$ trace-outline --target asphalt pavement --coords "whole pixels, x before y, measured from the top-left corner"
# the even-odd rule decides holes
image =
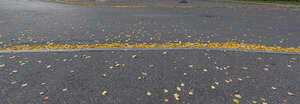
[[[3,46],[11,44],[14,45],[20,45],[27,44],[32,45],[52,43],[63,44],[83,44],[106,43],[148,43],[185,42],[242,42],[250,44],[259,44],[271,46],[299,47],[299,42],[298,33],[300,32],[299,25],[299,8],[274,7],[270,6],[243,6],[235,4],[227,4],[206,2],[197,4],[206,4],[206,7],[200,8],[110,8],[105,8],[90,6],[81,6],[65,5],[60,3],[32,1],[26,0],[5,0],[0,5],[1,25],[1,42],[3,42]],[[214,4],[222,5],[216,7]],[[150,5],[141,3],[140,5]]]
[[[286,53],[228,50],[216,49],[186,48],[168,49],[161,48],[157,49],[109,49],[48,51],[0,53],[0,104],[137,104],[257,104],[298,104],[299,100],[300,87],[299,54]],[[233,42],[271,46],[294,47],[300,47],[300,39],[298,35],[300,33],[299,8],[293,7],[239,3],[193,0],[186,4],[180,4],[176,1],[169,0],[133,1],[122,1],[114,0],[91,2],[54,2],[50,0],[1,0],[0,5],[0,47],[6,47],[18,45],[26,45],[31,46],[53,44],[69,44],[124,43],[132,44],[141,43],[175,43],[180,42],[184,43],[193,42],[207,43],[222,42]]]
[[[278,54],[247,52],[225,52],[213,50],[206,50],[192,49],[190,50],[163,50],[145,51],[141,50],[117,51],[92,51],[70,52],[36,53],[23,53],[1,54],[1,64],[6,64],[1,69],[1,100],[2,104],[33,104],[38,104],[42,103],[51,104],[133,104],[157,104],[161,103],[180,104],[233,104],[233,99],[238,99],[236,92],[240,95],[240,104],[246,104],[256,102],[260,104],[265,101],[269,104],[282,104],[285,99],[290,104],[297,104],[300,96],[292,94],[298,94],[300,90],[298,86],[300,82],[298,61],[299,55]],[[179,98],[174,97],[174,94],[178,94]],[[104,91],[108,92],[102,95]]]

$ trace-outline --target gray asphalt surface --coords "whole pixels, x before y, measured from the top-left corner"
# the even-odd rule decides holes
[[[299,66],[298,62],[299,56],[291,55],[239,52],[207,51],[196,49],[195,50],[141,51],[94,51],[47,53],[32,53],[2,54],[0,59],[2,64],[7,64],[1,69],[0,76],[1,91],[0,95],[2,104],[9,102],[13,104],[40,104],[40,103],[55,104],[154,104],[164,103],[164,99],[168,97],[170,104],[233,104],[234,92],[238,91],[242,97],[241,104],[250,104],[253,100],[261,104],[264,100],[270,104],[282,104],[284,99],[287,99],[288,104],[297,104],[300,97],[298,96],[300,79],[299,76]],[[181,96],[177,102],[173,96],[176,92]],[[100,94],[104,91],[108,91],[107,95],[103,96]],[[298,95],[289,96],[287,92],[291,92]],[[151,96],[147,96],[146,91],[151,92]],[[45,95],[49,97],[49,100],[44,100]],[[194,95],[188,95],[191,90]],[[22,88],[22,84],[28,85]],[[136,54],[136,58],[131,57]],[[215,89],[210,88],[215,85]],[[176,87],[180,87],[180,92]],[[68,91],[63,91],[66,87]],[[41,96],[40,92],[45,92]],[[165,88],[168,92],[164,93]],[[106,73],[106,77],[102,76]],[[184,86],[180,85],[184,82]],[[162,53],[167,52],[167,54]]]
[[[204,2],[204,4],[210,8],[194,8],[190,9],[176,8],[109,8],[89,7],[65,5],[51,2],[25,1],[23,0],[5,0],[0,4],[1,26],[0,30],[2,35],[1,41],[5,44],[21,45],[26,44],[32,45],[39,44],[46,44],[52,42],[59,44],[75,44],[82,43],[86,44],[99,43],[145,43],[157,43],[176,42],[180,41],[185,42],[239,42],[252,43],[273,46],[273,45],[289,47],[299,47],[299,42],[298,34],[300,31],[299,12],[299,8],[283,8],[266,6],[248,7],[239,8],[241,5],[236,6],[227,4],[218,3],[219,6],[215,6],[214,3]],[[190,3],[193,4],[203,4],[201,3]],[[144,5],[143,3],[138,5]]]
[[[0,104],[126,104],[158,104],[162,103],[171,104],[233,104],[233,99],[239,99],[240,104],[286,104],[298,104],[300,89],[299,55],[292,54],[212,50],[198,49],[164,49],[160,50],[108,50],[52,52],[18,53],[0,53]],[[300,43],[298,36],[300,32],[299,12],[300,8],[287,8],[268,6],[196,1],[186,4],[178,4],[174,1],[159,1],[131,3],[126,1],[125,5],[187,5],[198,6],[198,8],[108,8],[67,5],[63,3],[55,3],[48,0],[43,1],[31,0],[1,0],[0,5],[0,46],[5,47],[12,45],[37,45],[53,43],[60,44],[83,44],[106,43],[144,43],[189,42],[239,42],[252,43],[273,46],[298,47]],[[100,5],[122,5],[117,0],[103,2],[96,2]],[[177,100],[174,94],[179,96]],[[87,4],[92,2],[83,2]],[[103,94],[104,90],[108,92]]]

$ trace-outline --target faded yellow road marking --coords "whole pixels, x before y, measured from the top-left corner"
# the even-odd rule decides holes
[[[145,8],[147,6],[137,6],[123,5],[115,5],[110,7],[114,7],[127,8],[125,7],[129,8],[131,7],[134,8]]]
[[[148,7],[159,8],[199,8],[201,7],[186,6],[150,6],[136,5],[104,5],[90,4],[78,4],[81,6],[88,6],[101,7],[105,7],[120,8],[144,8]],[[75,4],[69,4],[72,5],[77,5]]]
[[[158,8],[211,8],[213,7],[201,6],[157,6],[153,5],[147,6],[143,5],[145,6],[139,5],[110,5],[94,4],[69,4],[65,3],[68,5],[74,5],[87,6],[104,7],[122,8],[143,8],[147,7]],[[260,5],[269,6],[278,7],[295,8],[300,8],[298,7],[294,7],[289,5],[285,5],[271,4],[265,4],[253,3],[253,5]],[[61,0],[64,2],[78,2],[91,1],[93,0]],[[246,8],[242,6],[226,6],[228,7],[223,7],[226,8]],[[232,3],[238,3],[242,4],[245,2],[229,2]],[[261,7],[254,7],[254,9],[259,9],[263,7]],[[53,2],[57,2],[57,0],[53,0]]]
[[[91,4],[65,4],[68,5],[75,5],[84,6],[99,7],[105,7],[120,8],[210,8],[212,7],[202,6],[174,6],[158,5],[107,5]],[[233,7],[236,8],[241,8],[239,7]]]
[[[79,2],[88,1],[92,1],[90,0],[63,0],[61,1],[68,2]]]
[[[106,7],[119,8],[144,8],[148,6],[144,6],[132,5],[110,5],[112,6],[107,5],[103,5],[89,4],[78,4],[81,6],[88,6],[101,7]],[[69,4],[72,5],[77,5],[75,4]]]
[[[67,49],[81,49],[100,48],[214,48],[233,49],[252,50],[262,51],[266,51],[285,52],[291,52],[300,53],[300,49],[292,48],[288,48],[276,46],[268,46],[253,44],[236,43],[230,42],[227,42],[223,43],[172,43],[158,44],[154,44],[144,43],[132,45],[126,44],[116,43],[106,44],[102,44],[82,45],[58,45],[60,44],[48,45],[30,46],[26,45],[12,46],[4,48],[0,48],[0,50],[48,50]]]

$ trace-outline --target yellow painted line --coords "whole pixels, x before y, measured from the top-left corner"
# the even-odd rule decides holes
[[[79,4],[82,6],[90,6],[103,7],[107,7],[122,8],[140,8],[151,7],[158,8],[156,7],[165,8],[208,8],[208,7],[192,6],[145,6],[129,5],[114,5],[110,6],[106,5],[90,4]],[[230,0],[230,3],[241,3],[239,4],[248,3],[252,3],[252,5],[257,5],[270,6],[281,7],[292,8],[294,7],[292,6],[287,5],[271,4],[264,4],[249,2],[241,2],[237,1],[231,2]],[[92,0],[61,0],[64,2],[79,2],[90,1]],[[236,7],[231,6],[227,7],[224,8],[242,8],[240,7]],[[57,2],[57,0],[53,0],[53,2]],[[71,5],[77,5],[75,4],[68,4]],[[295,7],[293,8],[298,8],[299,7]]]
[[[66,4],[69,5],[75,5],[84,6],[99,7],[104,7],[119,8],[145,8],[149,7],[156,8],[203,8],[205,7],[201,7],[187,6],[159,6],[151,5],[153,6],[149,5],[151,6],[141,5],[106,5],[92,4]]]
[[[72,5],[83,6],[98,7],[114,8],[213,8],[215,7],[201,6],[173,6],[157,5],[110,5],[94,4],[73,4],[63,3],[66,5]],[[222,8],[228,8],[232,9],[239,8],[245,8],[260,9],[265,9],[267,8],[259,7],[255,7],[239,6],[226,6]],[[287,7],[285,6],[277,6],[280,7]],[[277,9],[279,8],[275,8],[273,9]]]
[[[111,5],[95,4],[73,4],[63,3],[66,5],[70,5],[83,6],[98,7],[114,8],[212,8],[214,7],[202,6],[175,6],[159,5]],[[235,7],[231,6],[233,7],[223,7],[226,8],[243,8],[241,7]]]
[[[145,8],[147,6],[141,6],[127,5],[115,5],[110,7],[114,7],[125,8]]]
[[[87,1],[91,1],[89,0],[63,0],[61,1],[68,2],[80,2]]]
[[[144,6],[130,5],[110,5],[112,6],[107,5],[103,5],[89,4],[78,4],[81,6],[88,6],[101,7],[106,7],[119,8],[144,8],[148,6]],[[70,4],[73,5],[77,5],[75,4]]]
[[[82,45],[60,45],[58,44],[46,45],[30,46],[26,45],[12,46],[4,48],[0,48],[1,51],[14,50],[55,50],[74,49],[84,49],[103,48],[204,48],[221,49],[219,48],[226,49],[234,49],[247,50],[266,51],[283,52],[287,52],[300,53],[300,49],[292,48],[288,48],[276,46],[267,46],[255,44],[233,43],[235,42],[227,42],[223,43],[174,43],[156,44],[144,43],[132,45],[126,44],[117,43],[107,44],[102,44]]]

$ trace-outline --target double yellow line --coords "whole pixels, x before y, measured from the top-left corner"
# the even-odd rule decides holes
[[[232,49],[249,50],[264,51],[281,52],[285,52],[300,53],[300,49],[294,48],[288,48],[276,46],[268,46],[253,44],[236,43],[232,42],[225,42],[223,43],[174,43],[156,44],[144,43],[131,45],[129,44],[116,43],[106,44],[102,44],[82,45],[60,45],[58,44],[46,45],[30,46],[26,45],[12,46],[4,48],[0,48],[0,50],[47,50],[76,49],[84,49],[103,48],[200,48],[225,49]]]

